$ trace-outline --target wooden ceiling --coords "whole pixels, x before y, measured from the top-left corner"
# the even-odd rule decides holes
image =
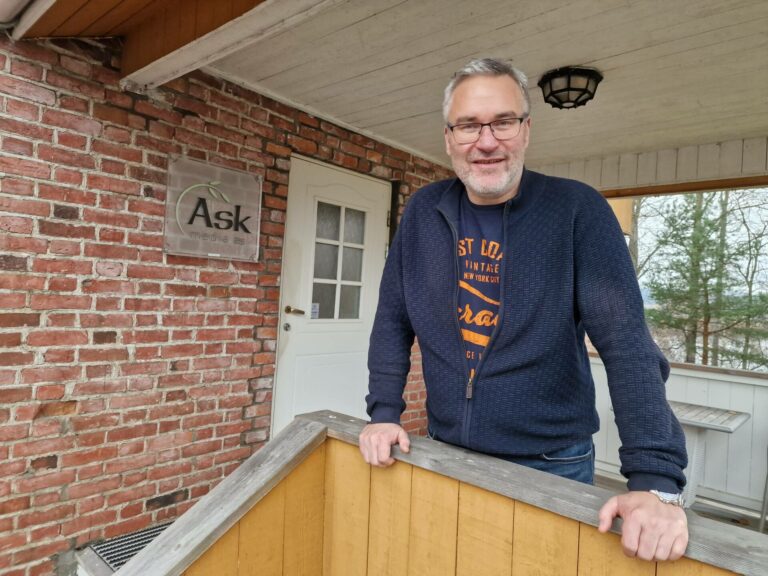
[[[445,163],[440,106],[443,87],[454,71],[473,56],[494,56],[508,59],[527,72],[531,80],[533,131],[528,157],[530,164],[559,163],[592,157],[711,143],[768,135],[768,1],[756,0],[488,0],[238,0],[34,0],[50,6],[24,33],[24,37],[126,35],[123,70],[131,82],[152,86],[199,67],[320,116]],[[548,70],[567,65],[598,67],[605,77],[594,101],[577,110],[556,110],[543,103],[536,81]]]

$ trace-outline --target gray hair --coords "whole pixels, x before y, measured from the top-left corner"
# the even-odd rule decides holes
[[[512,78],[520,88],[523,94],[525,106],[524,114],[528,114],[530,110],[530,100],[528,88],[528,80],[526,75],[522,71],[503,61],[491,58],[483,58],[481,59],[474,59],[470,61],[455,73],[445,89],[443,104],[443,118],[447,122],[449,110],[454,92],[460,83],[469,78],[476,76],[502,76],[506,75]]]

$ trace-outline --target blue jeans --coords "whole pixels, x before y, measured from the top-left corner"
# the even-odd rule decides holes
[[[514,456],[499,456],[503,459],[522,465],[584,483],[593,485],[595,464],[594,443],[590,440],[572,445],[568,447],[537,455],[520,457]]]
[[[537,455],[527,456],[511,456],[495,455],[496,457],[525,466],[591,485],[594,481],[595,457],[593,440],[589,440],[574,444],[568,447]],[[432,439],[441,441],[429,428],[426,435]]]

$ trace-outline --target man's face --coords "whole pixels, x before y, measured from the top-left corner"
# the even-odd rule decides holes
[[[522,174],[524,154],[529,142],[530,118],[523,123],[517,136],[509,140],[499,141],[493,135],[489,127],[484,127],[477,142],[469,144],[458,144],[449,129],[445,129],[446,150],[451,159],[454,170],[465,185],[471,201],[477,204],[494,204],[504,202],[516,194]],[[524,98],[521,90],[514,80],[507,76],[475,76],[465,80],[455,89],[448,113],[448,121],[451,125],[470,122],[487,123],[501,118],[522,117],[525,112]]]

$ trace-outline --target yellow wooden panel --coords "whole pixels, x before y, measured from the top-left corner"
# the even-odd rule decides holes
[[[515,509],[513,544],[513,576],[576,576],[578,556],[579,522],[520,502],[516,502]]]
[[[240,522],[239,547],[239,576],[282,576],[285,502],[285,481],[274,488],[243,517]]]
[[[370,465],[366,464],[356,446],[328,438],[326,442],[326,459],[324,535],[324,576],[360,576],[366,574],[368,535],[370,490]]]
[[[223,535],[199,558],[185,571],[185,576],[210,576],[215,574],[217,576],[238,576],[239,522],[231,528]]]
[[[387,468],[374,467],[371,471],[371,485],[368,560],[368,569],[367,576],[407,576],[410,526],[412,466],[402,462],[398,462]]]
[[[457,576],[510,576],[512,569],[512,551],[514,512],[515,503],[511,499],[461,482],[459,490],[458,530],[457,545]]]
[[[415,467],[412,476],[412,490],[409,557],[408,574],[412,576],[446,576],[455,574],[458,501],[458,481]]]
[[[283,576],[321,576],[323,565],[323,532],[325,461],[325,443],[319,447],[285,479],[285,520],[283,564]]]
[[[683,558],[674,562],[658,562],[657,567],[656,576],[735,576],[735,573],[727,570],[712,566],[687,558]]]
[[[624,555],[621,543],[620,536],[611,533],[601,534],[596,528],[582,523],[580,529],[578,576],[656,576],[656,563],[628,557]]]

